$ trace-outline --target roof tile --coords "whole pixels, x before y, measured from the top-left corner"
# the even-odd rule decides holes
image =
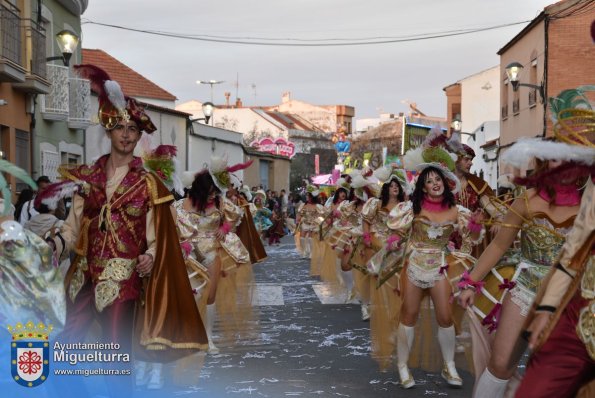
[[[103,69],[109,74],[111,78],[119,83],[125,95],[133,97],[140,97],[151,98],[170,101],[175,101],[177,98],[172,94],[157,85],[140,74],[105,52],[98,49],[82,49],[82,59],[84,64],[91,64],[99,67]]]

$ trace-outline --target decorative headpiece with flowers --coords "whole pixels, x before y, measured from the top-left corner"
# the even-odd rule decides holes
[[[358,198],[364,202],[373,197],[377,197],[379,193],[378,185],[373,182],[369,180],[362,174],[353,174],[352,177],[351,187],[354,189],[354,195]]]
[[[413,192],[413,187],[408,180],[406,171],[404,169],[396,168],[391,165],[387,165],[379,168],[374,171],[374,175],[380,183],[385,184],[390,182],[394,178],[398,181],[401,187],[406,194],[409,195]]]
[[[211,176],[215,185],[224,195],[233,181],[239,181],[238,177],[232,178],[231,174],[236,171],[242,170],[248,168],[253,162],[253,160],[243,163],[239,163],[228,167],[228,161],[226,157],[212,156],[210,163],[197,173],[195,172],[184,172],[182,175],[182,182],[185,187],[191,186],[197,174],[203,174],[208,172]]]
[[[98,94],[99,107],[98,112],[99,123],[107,130],[113,129],[121,120],[131,120],[135,121],[140,131],[143,131],[149,134],[155,131],[156,128],[142,106],[134,99],[124,95],[120,85],[115,81],[102,69],[94,65],[86,64],[73,66],[80,76],[90,80],[92,90]]]
[[[439,126],[434,126],[425,139],[421,146],[408,151],[403,158],[404,167],[408,170],[413,170],[420,172],[429,167],[434,167],[440,169],[445,177],[453,194],[455,194],[460,191],[460,181],[453,172],[455,169],[455,163],[458,157],[456,154],[448,151],[447,137]]]
[[[144,166],[147,170],[154,172],[157,175],[170,191],[175,190],[178,194],[183,195],[184,191],[182,182],[179,175],[179,165],[176,157],[177,153],[177,148],[172,145],[160,145],[151,151],[147,151],[142,157]]]
[[[314,185],[307,183],[305,191],[307,192],[305,193],[310,193],[312,196],[317,197],[320,193],[320,191],[318,187]]]

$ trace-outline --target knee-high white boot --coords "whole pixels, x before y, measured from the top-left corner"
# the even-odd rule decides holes
[[[339,285],[344,286],[345,286],[345,282],[343,278],[343,272],[341,266],[341,259],[337,258],[335,260],[336,271],[336,275]]]
[[[397,363],[401,385],[406,389],[413,387],[415,385],[415,381],[410,372],[407,364],[414,338],[414,327],[407,326],[400,323],[397,332],[397,353],[398,359]]]
[[[442,377],[446,380],[449,385],[458,387],[462,386],[462,380],[458,374],[455,366],[454,359],[456,341],[455,336],[455,330],[454,325],[446,328],[440,327],[438,329],[438,338],[444,362],[444,367],[442,373]]]
[[[345,283],[345,287],[347,292],[347,296],[346,301],[347,302],[351,301],[354,297],[354,280],[352,272],[352,270],[347,270],[349,271],[342,271],[342,273],[343,279]]]
[[[500,379],[495,376],[486,368],[479,379],[475,388],[474,398],[502,398],[507,387],[508,379]]]
[[[206,331],[208,339],[208,346],[209,344],[208,353],[211,354],[215,354],[219,353],[219,349],[215,346],[212,337],[212,332],[214,324],[216,313],[215,308],[215,304],[207,304],[207,314]]]
[[[306,258],[306,242],[307,238],[300,237],[301,252],[301,256],[302,258]]]
[[[306,239],[306,247],[305,254],[306,258],[310,258],[311,256],[311,244],[312,238],[308,237],[304,239]]]

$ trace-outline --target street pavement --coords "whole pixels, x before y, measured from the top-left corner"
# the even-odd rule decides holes
[[[326,295],[326,288],[317,278],[309,276],[309,260],[301,259],[296,252],[292,237],[285,237],[280,246],[266,247],[269,256],[266,261],[254,266],[256,289],[254,303],[259,320],[249,338],[241,341],[227,341],[219,334],[215,324],[215,341],[221,352],[216,355],[199,354],[184,361],[166,366],[166,387],[159,391],[149,391],[137,387],[134,396],[153,397],[171,396],[182,397],[371,397],[426,397],[430,396],[471,397],[473,375],[460,370],[465,385],[460,389],[450,388],[438,373],[429,373],[419,369],[411,369],[417,385],[409,390],[401,389],[396,371],[380,372],[377,364],[370,356],[369,323],[361,321],[360,308],[357,303],[345,304],[343,298],[335,299]],[[457,354],[457,364],[461,363],[462,354]]]

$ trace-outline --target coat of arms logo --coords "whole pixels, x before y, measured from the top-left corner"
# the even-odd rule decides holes
[[[52,325],[46,325],[41,322],[37,325],[30,321],[25,324],[18,323],[14,326],[8,326],[8,331],[12,334],[11,349],[11,371],[13,379],[19,384],[26,387],[35,387],[43,383],[47,378],[49,374],[49,335],[53,329]]]

